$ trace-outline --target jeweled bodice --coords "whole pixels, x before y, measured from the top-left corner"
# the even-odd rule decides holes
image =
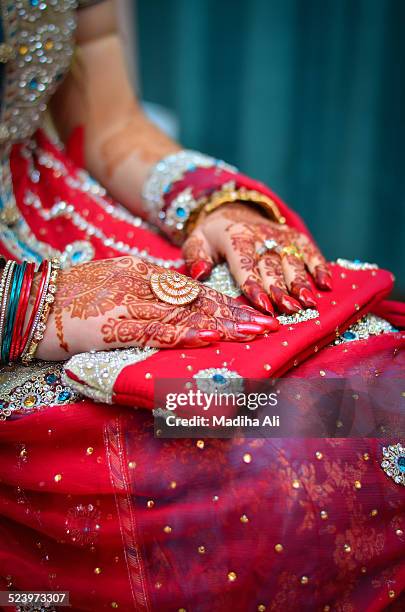
[[[9,143],[24,139],[30,136],[38,126],[50,96],[68,68],[73,54],[73,38],[75,27],[75,10],[77,6],[77,0],[17,0],[13,3],[9,0],[0,0],[2,28],[2,39],[0,47],[0,61],[2,65],[1,92],[0,143]]]

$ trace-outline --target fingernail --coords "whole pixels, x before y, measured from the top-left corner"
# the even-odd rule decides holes
[[[257,323],[251,322],[247,323],[236,323],[235,326],[236,331],[242,334],[253,335],[259,334],[264,332],[265,330],[264,326]]]
[[[197,336],[199,340],[202,340],[208,342],[219,342],[221,339],[221,335],[219,331],[215,330],[200,330],[198,331],[197,332]]]
[[[196,262],[191,266],[190,273],[191,277],[196,280],[204,279],[209,276],[213,266],[206,261],[201,260]]]
[[[320,288],[326,290],[331,290],[332,288],[332,281],[330,273],[323,270],[321,270],[316,272],[316,281]]]
[[[276,330],[278,329],[280,325],[278,321],[274,316],[254,315],[253,314],[252,320],[257,323],[264,326],[268,330]]]
[[[317,304],[317,303],[313,294],[310,290],[304,287],[303,287],[298,290],[298,297],[301,302],[304,306],[309,307],[316,308]]]
[[[270,289],[271,295],[279,311],[288,314],[292,314],[301,310],[301,304],[296,300],[287,294],[279,288],[275,286],[271,286]]]
[[[257,295],[256,300],[257,304],[264,310],[274,315],[274,309],[271,302],[269,298],[264,292],[261,292]]]

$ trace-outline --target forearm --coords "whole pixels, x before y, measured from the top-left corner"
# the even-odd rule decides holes
[[[77,36],[78,48],[71,72],[53,98],[51,106],[53,119],[62,140],[66,141],[76,126],[84,126],[85,163],[89,172],[105,186],[113,197],[138,214],[143,215],[140,193],[143,184],[151,168],[160,158],[179,149],[178,145],[165,135],[146,118],[133,92],[127,76],[122,49],[116,27],[112,4],[107,2],[81,12]]]

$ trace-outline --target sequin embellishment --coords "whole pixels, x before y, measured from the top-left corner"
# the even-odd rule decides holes
[[[223,392],[242,393],[244,390],[244,382],[242,376],[236,372],[223,367],[224,368],[209,368],[200,370],[192,377],[196,380],[198,388],[202,391],[208,393]]]
[[[65,365],[65,370],[72,372],[81,382],[77,380],[71,380],[65,371],[62,375],[62,380],[76,391],[98,402],[113,403],[113,390],[114,384],[120,372],[126,367],[144,360],[158,352],[158,349],[148,347],[144,348],[135,347],[128,349],[120,349],[109,351],[92,351],[75,355]]]
[[[381,466],[386,474],[393,479],[395,483],[405,486],[405,448],[399,443],[387,447],[383,447],[383,459]]]
[[[9,417],[26,415],[36,411],[46,406],[70,404],[81,400],[80,395],[73,390],[69,384],[64,384],[61,380],[62,364],[51,362],[36,362],[34,366],[27,367],[19,365],[6,366],[0,370],[0,385],[1,389],[0,408],[0,420],[4,420]]]

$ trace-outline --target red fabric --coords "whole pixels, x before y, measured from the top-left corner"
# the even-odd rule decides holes
[[[334,340],[338,332],[341,333],[370,310],[392,289],[392,274],[382,270],[348,270],[336,265],[331,265],[333,276],[333,292],[317,292],[320,317],[293,325],[281,325],[279,331],[257,339],[251,344],[222,342],[209,349],[204,349],[160,351],[144,361],[125,367],[118,375],[114,387],[114,403],[153,409],[153,393],[155,380],[161,378],[186,378],[200,370],[213,367],[221,368],[225,361],[231,370],[236,370],[238,374],[246,378],[264,378],[280,376],[309,357]],[[254,359],[249,358],[249,351],[254,351]],[[265,369],[265,365],[270,365],[272,370]],[[70,373],[68,365],[66,371],[69,377]]]
[[[259,604],[272,611],[321,610],[328,604],[334,610],[385,610],[393,600],[388,593],[393,590],[400,610],[401,593],[405,590],[404,536],[396,533],[405,532],[405,490],[386,476],[380,467],[382,446],[391,440],[206,440],[203,449],[193,440],[162,440],[153,438],[153,418],[145,411],[85,403],[45,409],[39,413],[0,426],[0,574],[18,589],[68,589],[74,610],[108,610],[115,600],[121,610],[148,610],[168,612],[182,608],[204,612],[256,610]],[[290,377],[318,377],[321,367],[338,376],[402,376],[405,365],[405,351],[399,351],[399,333],[324,349],[290,373]],[[249,452],[252,459],[248,465],[242,459]],[[231,571],[237,575],[232,583],[227,577]],[[360,490],[353,487],[356,480],[362,481]],[[301,584],[302,576],[308,576],[308,584]],[[276,552],[275,545],[282,544],[282,552]]]
[[[386,319],[393,325],[398,328],[405,328],[405,303],[396,301],[388,300],[382,300],[373,308],[373,312],[378,315]]]
[[[393,610],[403,609],[405,585],[404,535],[405,531],[404,488],[394,483],[381,469],[381,446],[399,440],[277,440],[206,440],[204,446],[193,440],[154,439],[152,415],[146,411],[85,401],[65,406],[46,407],[32,415],[0,424],[0,588],[69,590],[73,611],[123,610],[170,612],[182,609],[192,612],[254,612],[260,605],[271,611],[330,610],[341,612]],[[250,346],[222,345],[201,350],[187,351],[184,359],[175,351],[163,351],[137,367],[136,399],[149,407],[151,382],[143,376],[157,357],[162,372],[180,373],[188,363],[195,370],[208,366],[242,367],[245,376],[257,376],[265,359],[278,373],[291,364],[294,352],[306,361],[289,372],[286,377],[318,377],[321,369],[331,376],[402,376],[405,368],[404,333],[390,334],[315,351],[315,343],[323,344],[332,338],[336,316],[343,327],[361,314],[353,304],[368,308],[391,287],[387,273],[380,270],[371,283],[370,272],[348,273],[346,279],[339,280],[339,269],[334,267],[338,305],[331,305],[332,295],[325,293],[320,300],[321,326],[310,321],[299,325],[296,332],[285,328],[273,338],[259,340]],[[23,146],[14,148],[12,166],[19,208],[37,238],[61,249],[71,241],[85,238],[85,232],[74,225],[69,214],[46,222],[38,209],[23,203],[26,188],[38,194],[48,209],[59,199],[74,203],[76,210],[110,235],[149,250],[153,255],[177,258],[180,252],[158,235],[113,217],[93,198],[67,183],[80,170],[39,132],[36,153],[49,152],[62,164],[58,171],[21,155]],[[97,258],[113,256],[119,253],[92,236]],[[302,221],[271,193],[288,221],[303,229]],[[40,182],[32,183],[29,172],[32,167],[40,169]],[[134,384],[127,379],[120,392],[134,394]],[[288,337],[288,346],[272,344]],[[242,459],[249,452],[251,462]]]

